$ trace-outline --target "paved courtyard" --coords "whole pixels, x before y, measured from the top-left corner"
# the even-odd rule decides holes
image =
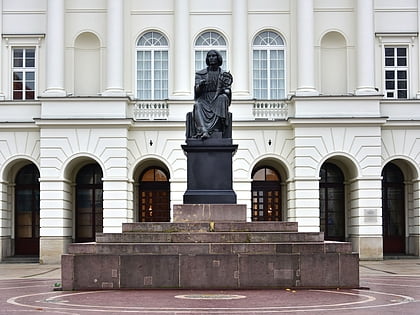
[[[420,259],[399,259],[401,260],[364,261],[360,263],[361,290],[293,290],[289,289],[267,290],[147,290],[66,292],[54,290],[54,286],[60,282],[60,266],[29,264],[0,264],[0,314],[178,314],[326,314],[420,314]]]

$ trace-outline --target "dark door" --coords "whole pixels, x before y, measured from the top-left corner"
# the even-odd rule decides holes
[[[83,167],[78,173],[76,180],[76,242],[91,242],[95,241],[95,234],[103,232],[103,194],[102,171],[98,164],[90,164]]]
[[[253,179],[251,187],[252,193],[252,221],[282,221],[281,200],[281,182],[279,174],[273,169],[269,167],[262,167],[255,171],[253,175]]]
[[[383,227],[383,248],[384,254],[401,254],[405,253],[405,200],[404,177],[399,167],[392,163],[388,163],[385,167],[382,173],[383,178],[382,181],[382,205]]]
[[[139,186],[139,192],[140,196],[139,201],[139,222],[170,222],[170,194],[169,175],[162,169],[153,167],[144,171],[140,177]]]
[[[18,173],[16,177],[15,196],[15,255],[39,255],[40,214],[40,198],[39,173],[36,167],[32,163],[22,168]]]
[[[345,241],[345,204],[344,181],[344,177],[340,168],[334,164],[330,163],[324,163],[321,169],[320,174],[320,228],[321,232],[324,232],[324,237],[326,240]]]

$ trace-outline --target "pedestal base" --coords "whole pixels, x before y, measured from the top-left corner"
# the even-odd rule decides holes
[[[228,204],[185,204],[181,205],[174,205],[173,212],[173,221],[176,222],[246,222],[246,205]]]
[[[197,139],[188,139],[187,144],[182,147],[187,156],[187,190],[184,195],[183,200],[184,204],[236,204],[236,195],[232,188],[232,156],[235,152],[238,146],[232,144],[232,139],[218,138],[210,138],[205,140]]]

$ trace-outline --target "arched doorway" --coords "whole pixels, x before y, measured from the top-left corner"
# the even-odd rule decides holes
[[[40,218],[40,195],[39,172],[35,165],[29,164],[20,169],[16,176],[15,185],[15,255],[39,255]]]
[[[339,167],[332,163],[324,163],[321,168],[320,173],[320,182],[319,186],[320,196],[320,228],[321,232],[324,232],[324,238],[327,240],[340,241],[345,241],[345,204],[344,181],[344,177],[343,173]]]
[[[251,192],[252,196],[252,221],[282,221],[281,193],[281,180],[280,176],[276,170],[270,167],[263,166],[255,170],[252,176]]]
[[[384,254],[392,254],[405,253],[405,199],[404,176],[400,168],[396,165],[392,163],[388,163],[384,168],[382,174],[382,207],[383,229],[383,250]]]
[[[89,164],[80,169],[77,175],[76,180],[76,242],[91,242],[95,241],[95,234],[103,232],[103,192],[102,171],[98,164]]]
[[[139,180],[139,213],[138,217],[140,222],[170,222],[170,191],[169,176],[167,172],[161,168],[157,167],[150,167],[141,174]]]

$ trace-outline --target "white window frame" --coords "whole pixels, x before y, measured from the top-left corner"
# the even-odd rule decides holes
[[[415,97],[414,79],[417,79],[413,76],[418,74],[418,70],[412,70],[418,62],[413,62],[414,55],[413,53],[413,49],[416,38],[419,35],[416,33],[375,33],[378,40],[380,49],[376,55],[379,60],[381,60],[381,69],[377,73],[381,79],[382,92],[385,99],[396,99],[400,100],[411,99]],[[407,69],[407,98],[398,98],[397,93],[394,93],[394,97],[387,97],[386,89],[385,76],[386,67],[385,62],[385,48],[389,48],[394,47],[407,48],[407,67],[403,67]]]
[[[254,98],[261,99],[266,99],[270,100],[275,99],[287,99],[287,74],[286,51],[285,42],[283,38],[280,33],[272,30],[264,30],[257,33],[254,38],[252,42],[252,51],[251,55],[252,69],[252,89]],[[254,51],[263,51],[267,52],[267,85],[266,90],[267,94],[267,98],[262,98],[256,97],[255,93],[254,64]],[[280,98],[272,96],[271,82],[270,69],[271,58],[269,56],[272,51],[281,51],[283,54],[283,78],[278,78],[283,80],[283,88],[278,90],[279,92],[283,90],[283,94]],[[273,45],[267,42],[267,43],[262,45],[256,43],[257,39],[265,33],[271,33],[275,34],[277,38],[281,40],[281,44],[277,43]]]
[[[39,69],[39,65],[42,58],[40,55],[40,47],[46,34],[25,34],[21,35],[17,34],[3,34],[2,36],[5,42],[5,47],[7,48],[8,56],[8,62],[5,67],[4,71],[7,76],[8,77],[2,76],[2,80],[5,80],[5,90],[7,89],[7,94],[6,98],[13,101],[13,69],[14,71],[13,62],[13,50],[18,49],[35,48],[35,67],[30,69],[34,69],[35,73],[35,87],[34,85],[35,94],[34,99],[30,99],[27,101],[32,101],[37,100],[39,93],[40,86],[39,77],[40,76]],[[23,99],[14,100],[17,101],[25,101],[24,97]]]
[[[407,46],[395,45],[384,45],[383,53],[384,63],[384,93],[385,98],[398,99],[406,99],[410,98],[409,79],[409,55],[409,50]],[[405,49],[405,65],[398,65],[398,50]],[[388,49],[393,49],[393,65],[387,65],[387,60],[392,59],[385,54]],[[406,85],[405,89],[399,88],[399,81],[406,81]],[[405,72],[405,80],[400,80],[398,76],[399,72]],[[387,73],[393,73],[394,77],[390,81],[387,77]],[[394,88],[387,88],[387,82],[393,82]],[[399,96],[400,91],[405,91],[406,94],[404,98]]]
[[[207,66],[205,62],[207,52],[211,50],[216,50],[222,55],[223,59],[223,63],[221,68],[226,71],[229,69],[228,64],[228,56],[227,41],[223,34],[217,31],[213,30],[207,30],[200,33],[194,42],[194,70],[195,72],[205,68]],[[197,53],[201,55],[199,60],[197,60]],[[200,40],[204,43],[199,43]]]
[[[160,31],[150,30],[151,31],[144,32],[138,39],[136,43],[135,64],[135,96],[137,99],[148,100],[159,100],[168,99],[169,91],[169,42],[166,36]],[[150,98],[143,97],[139,95],[138,85],[139,75],[138,62],[139,64],[138,53],[141,52],[150,52],[151,59],[150,62],[150,69],[151,73],[150,82],[151,83],[150,90]],[[166,83],[166,95],[163,97],[156,98],[155,84],[155,80],[156,70],[154,66],[157,52],[165,52],[167,65],[166,72],[166,78],[160,78],[161,84]],[[140,41],[148,34],[156,34],[161,38],[159,39],[154,37],[147,40],[147,45],[140,44]],[[164,43],[159,42],[163,39]]]
[[[32,100],[36,99],[36,70],[37,66],[36,55],[36,47],[13,47],[12,50],[12,92],[11,90],[13,100]],[[22,73],[22,90],[15,90],[14,86],[15,80],[15,73]],[[22,66],[16,66],[15,63],[16,59],[15,58],[15,52],[22,51]],[[28,83],[33,81],[33,98],[27,98],[27,92],[30,92],[32,90],[27,89]],[[34,56],[33,57],[34,66],[27,66],[27,61],[33,58],[28,57],[29,51],[33,51]],[[18,91],[22,92],[21,98],[15,98],[14,94],[19,92]],[[33,73],[33,78],[32,80],[28,78],[30,73]]]

